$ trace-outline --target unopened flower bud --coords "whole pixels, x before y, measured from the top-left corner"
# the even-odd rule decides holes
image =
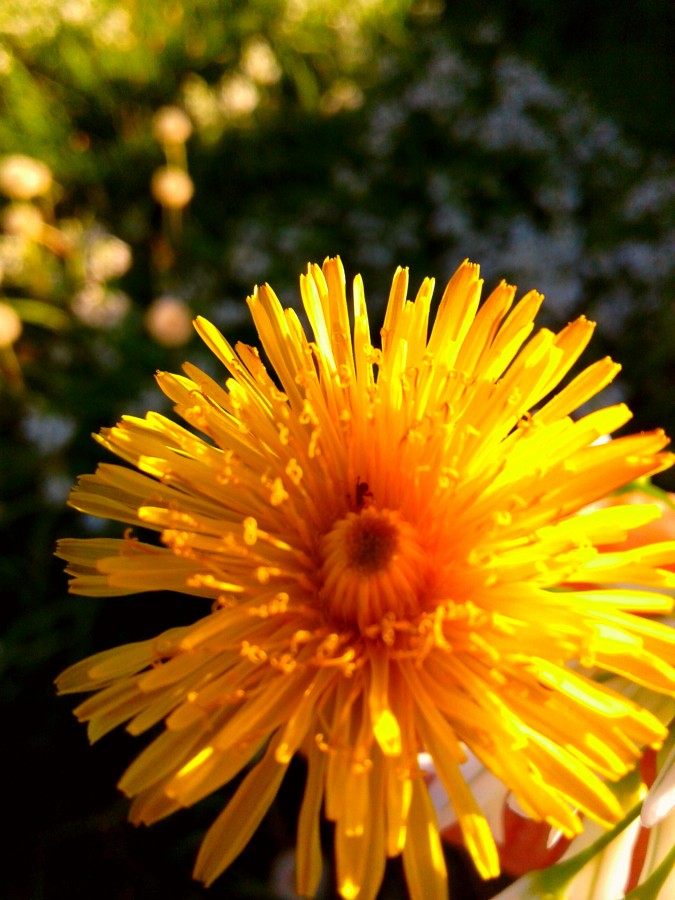
[[[4,231],[10,234],[21,235],[36,241],[42,235],[44,222],[41,212],[36,206],[25,202],[15,202],[10,204],[3,210],[1,220]]]
[[[241,74],[235,74],[226,77],[221,83],[219,98],[220,105],[225,114],[232,117],[244,117],[251,114],[257,107],[260,101],[260,95],[255,83],[249,78]]]
[[[13,307],[6,303],[0,301],[0,348],[8,347],[14,344],[20,336],[22,331],[22,323],[19,316]]]
[[[170,209],[180,209],[186,206],[192,198],[194,193],[194,184],[188,173],[176,166],[165,166],[155,171],[152,178],[151,189],[154,199],[161,205]]]
[[[161,345],[167,347],[176,347],[187,343],[193,334],[192,323],[192,313],[188,305],[181,298],[170,296],[161,296],[153,301],[148,308],[145,317],[146,328],[152,337]]]
[[[183,144],[188,140],[192,132],[192,124],[187,114],[177,106],[164,106],[157,111],[153,117],[152,126],[153,134],[157,141],[164,144]]]
[[[6,156],[0,160],[0,191],[12,199],[21,200],[26,200],[43,195],[48,191],[52,183],[52,175],[48,165],[25,155],[15,154]]]
[[[241,67],[245,75],[259,84],[270,85],[277,83],[280,79],[282,72],[272,48],[263,38],[256,36],[247,43],[242,54]]]
[[[81,290],[76,293],[71,302],[72,311],[82,322],[92,328],[107,329],[115,328],[121,323],[131,306],[130,298],[123,291],[112,291],[97,283],[92,282],[85,285]]]
[[[103,235],[92,241],[87,249],[86,260],[88,278],[97,281],[104,281],[120,277],[126,273],[132,264],[132,253],[129,245],[117,237],[110,235]]]

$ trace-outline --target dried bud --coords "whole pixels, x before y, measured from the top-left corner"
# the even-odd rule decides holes
[[[193,333],[192,324],[192,313],[188,305],[181,298],[170,296],[161,296],[153,301],[148,308],[145,317],[146,328],[152,337],[161,345],[167,347],[178,347],[188,342]]]

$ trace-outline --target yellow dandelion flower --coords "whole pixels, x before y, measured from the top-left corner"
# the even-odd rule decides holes
[[[661,514],[655,505],[630,505],[579,511],[620,486],[673,464],[661,430],[595,443],[628,422],[630,411],[621,403],[573,419],[570,414],[610,382],[620,367],[603,358],[558,388],[588,343],[594,325],[582,317],[556,333],[543,329],[530,338],[542,296],[532,291],[514,305],[515,289],[502,282],[480,307],[479,268],[466,261],[451,278],[428,334],[433,281],[425,279],[413,303],[407,299],[408,272],[396,270],[378,349],[372,344],[361,278],[354,280],[352,328],[341,262],[336,258],[310,267],[299,283],[311,335],[265,284],[247,300],[267,359],[242,343],[233,348],[209,322],[197,319],[198,333],[231,374],[224,387],[189,363],[183,375],[159,373],[158,382],[182,417],[206,439],[154,412],[103,430],[98,441],[133,467],[102,464],[94,475],[81,478],[69,502],[83,512],[159,532],[162,546],[124,539],[63,540],[58,551],[69,563],[73,593],[103,596],[169,589],[212,601],[211,611],[192,625],[167,630],[156,638],[105,651],[68,669],[57,682],[61,691],[97,691],[75,710],[94,740],[121,723],[135,736],[163,721],[164,729],[129,767],[119,785],[132,799],[131,820],[147,824],[194,803],[247,769],[236,793],[208,831],[197,859],[195,876],[210,884],[239,854],[265,814],[295,753],[304,754],[308,773],[297,833],[297,888],[312,896],[320,878],[320,810],[334,823],[338,889],[343,898],[373,898],[380,884],[386,857],[401,854],[410,895],[426,900],[447,895],[446,873],[437,821],[417,755],[429,753],[456,813],[467,848],[484,878],[498,874],[498,856],[488,824],[459,770],[467,748],[511,789],[526,814],[572,836],[581,830],[579,812],[606,826],[622,817],[622,808],[606,784],[632,768],[645,745],[659,746],[666,731],[655,715],[583,674],[591,666],[618,673],[658,692],[675,695],[675,632],[644,614],[670,611],[675,541],[617,550],[630,532]]]

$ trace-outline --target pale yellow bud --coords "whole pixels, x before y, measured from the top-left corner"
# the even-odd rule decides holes
[[[12,199],[21,200],[26,200],[43,195],[50,189],[52,182],[52,173],[47,165],[30,157],[18,154],[3,157],[0,161],[0,191]]]
[[[176,166],[165,166],[155,171],[152,178],[151,189],[154,199],[163,206],[170,209],[180,209],[186,206],[192,198],[194,193],[194,184],[188,173]]]
[[[33,240],[39,239],[43,233],[44,221],[40,210],[32,204],[24,202],[15,202],[10,204],[3,210],[1,220],[4,231],[10,234],[21,235]]]
[[[129,245],[117,237],[110,235],[103,235],[93,240],[86,250],[86,265],[88,278],[97,281],[103,281],[120,277],[126,273],[132,264],[132,253]]]
[[[117,327],[122,321],[131,307],[131,302],[129,297],[121,291],[112,291],[97,283],[93,282],[87,284],[76,293],[71,302],[71,308],[74,314],[84,323],[93,328],[108,329]]]
[[[257,107],[260,101],[260,97],[258,89],[252,80],[240,73],[225,77],[221,83],[219,94],[219,102],[222,109],[225,114],[232,117],[243,117],[252,113]]]
[[[269,44],[263,38],[256,36],[247,43],[243,51],[240,65],[244,74],[254,81],[266,85],[274,84],[280,80],[282,72],[275,55]]]
[[[8,303],[0,302],[0,347],[8,347],[14,344],[20,336],[22,331],[22,323],[20,318],[16,311]]]
[[[152,124],[153,134],[157,141],[164,144],[183,144],[188,140],[192,132],[192,124],[187,114],[177,106],[166,106],[159,109],[153,117]]]

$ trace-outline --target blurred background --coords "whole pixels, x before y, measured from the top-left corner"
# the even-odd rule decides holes
[[[490,289],[502,278],[547,294],[543,323],[558,328],[583,311],[600,324],[585,363],[610,352],[625,368],[605,398],[627,400],[635,414],[632,430],[662,427],[675,436],[674,167],[675,10],[669,0],[547,2],[538,0],[282,0],[30,0],[0,0],[0,591],[3,745],[6,805],[2,896],[16,900],[293,897],[285,852],[292,846],[304,771],[296,764],[262,827],[237,863],[207,892],[189,878],[198,843],[228,792],[146,830],[126,825],[127,803],[114,784],[143,743],[121,732],[91,748],[71,713],[73,698],[56,699],[51,682],[61,669],[87,654],[195,619],[193,600],[166,595],[110,599],[71,598],[53,549],[56,537],[118,535],[123,528],[67,511],[64,501],[76,474],[92,472],[105,453],[90,436],[123,414],[168,409],[152,378],[157,368],[176,371],[185,358],[222,377],[190,328],[193,314],[208,316],[231,338],[255,342],[244,301],[254,284],[269,281],[285,304],[298,305],[297,278],[307,263],[340,253],[349,279],[361,271],[376,323],[396,265],[410,266],[413,293],[426,274],[444,284],[465,256],[479,263]],[[459,852],[449,849],[455,898],[491,897],[504,882],[480,885]],[[405,898],[397,862],[390,865],[381,897]],[[324,897],[332,897],[329,853]]]

